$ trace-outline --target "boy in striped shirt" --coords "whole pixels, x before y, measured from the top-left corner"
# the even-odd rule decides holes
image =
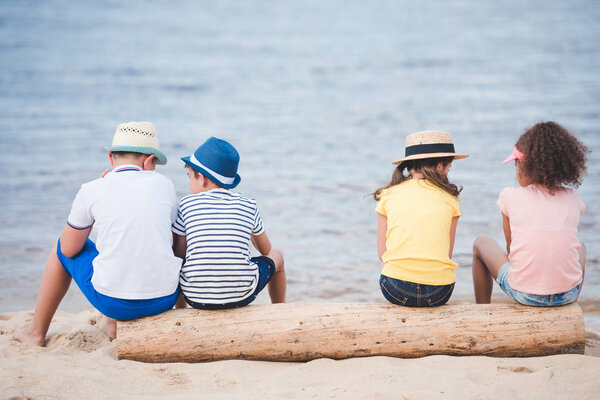
[[[239,157],[237,150],[226,141],[211,137],[190,156],[181,158],[185,163],[192,193],[180,199],[177,218],[173,226],[175,254],[185,260],[180,273],[180,284],[182,295],[177,307],[185,307],[184,299],[192,308],[207,309],[221,309],[245,306],[253,301],[261,290],[268,284],[271,303],[285,303],[286,281],[283,256],[279,250],[273,249],[263,226],[255,201],[230,190],[238,185],[241,179],[237,172]],[[262,255],[258,257],[250,257],[250,242]]]

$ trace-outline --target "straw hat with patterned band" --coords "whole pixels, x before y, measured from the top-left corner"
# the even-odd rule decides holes
[[[112,152],[122,151],[156,155],[157,160],[157,164],[167,164],[167,158],[159,149],[159,144],[157,136],[156,128],[152,122],[128,122],[118,125],[113,139],[112,146],[105,147],[105,151]]]
[[[454,160],[461,159],[469,157],[470,155],[456,154],[451,134],[443,131],[422,131],[407,135],[405,142],[405,157],[392,163],[396,165],[409,160],[443,157],[454,157]]]
[[[186,164],[196,171],[202,174],[223,188],[230,189],[235,187],[241,182],[241,176],[237,173],[239,162],[239,153],[231,144],[224,140],[212,137],[204,142],[192,155],[181,158]]]

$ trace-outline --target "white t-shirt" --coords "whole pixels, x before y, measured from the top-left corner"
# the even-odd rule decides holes
[[[182,261],[173,255],[171,226],[177,215],[177,199],[173,184],[169,179],[153,171],[143,171],[136,165],[121,165],[103,177],[82,185],[73,203],[67,223],[75,229],[83,229],[92,226],[97,235],[96,246],[99,254],[93,261],[94,272],[92,278],[92,284],[97,291],[105,295],[122,299],[150,299],[173,294],[177,288]]]

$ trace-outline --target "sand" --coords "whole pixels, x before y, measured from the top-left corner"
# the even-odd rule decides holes
[[[75,315],[58,311],[50,328],[48,342],[44,348],[23,344],[12,340],[13,332],[27,325],[32,316],[32,311],[0,314],[0,399],[127,399],[155,398],[178,399],[202,398],[207,399],[294,399],[325,398],[354,399],[550,399],[561,398],[600,399],[600,332],[587,331],[586,355],[564,355],[528,358],[510,358],[433,356],[416,359],[402,359],[387,357],[371,357],[342,360],[320,359],[305,363],[284,363],[235,360],[193,364],[178,363],[150,364],[116,359],[116,341],[111,341],[98,330],[98,313],[92,309]]]

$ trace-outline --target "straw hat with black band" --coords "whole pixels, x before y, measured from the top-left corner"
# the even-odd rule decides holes
[[[469,157],[469,155],[460,154],[456,154],[451,134],[443,131],[422,131],[407,135],[405,142],[405,157],[392,163],[396,165],[409,160],[443,157],[453,157],[455,160]]]

